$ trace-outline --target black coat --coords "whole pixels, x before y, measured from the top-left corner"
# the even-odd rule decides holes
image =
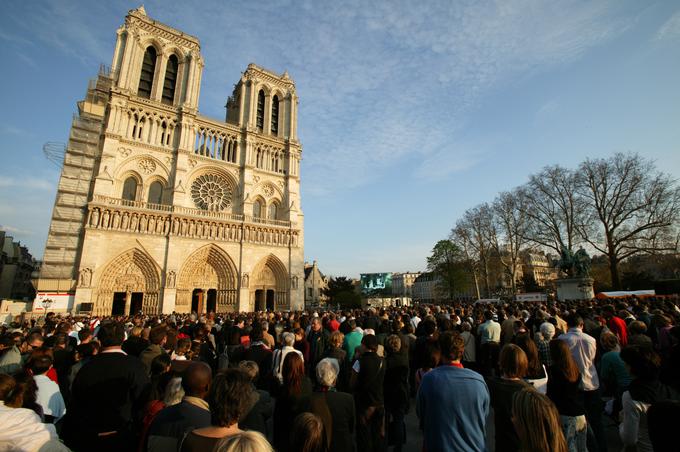
[[[274,409],[273,420],[274,428],[273,445],[278,452],[285,452],[289,450],[290,444],[290,435],[295,417],[306,410],[309,405],[309,398],[312,393],[312,388],[311,381],[305,376],[302,381],[301,390],[299,395],[290,397],[282,393],[277,395]]]
[[[270,382],[270,379],[272,367],[272,351],[264,345],[252,345],[246,349],[241,357],[241,360],[247,360],[256,362],[259,369],[259,375],[255,384],[258,389],[267,389]]]
[[[144,405],[147,400],[150,383],[145,366],[139,359],[122,353],[99,353],[80,369],[72,385],[71,404],[65,417],[63,436],[70,448],[77,450],[91,449],[97,445],[98,433],[107,432],[118,432],[123,436],[134,436],[136,428],[140,423]]]
[[[181,403],[164,408],[158,413],[149,427],[147,447],[149,451],[154,452],[160,450],[177,450],[178,445],[187,432],[195,429],[207,427],[211,425],[211,416],[210,411],[197,406],[186,401],[182,401]]]
[[[267,422],[273,415],[274,404],[273,400],[267,391],[259,390],[254,390],[251,395],[250,406],[249,410],[242,417],[239,421],[239,428],[245,430],[254,430],[262,433],[265,437],[269,437],[269,433],[267,427]]]
[[[308,410],[321,418],[329,435],[330,448],[330,452],[351,452],[355,450],[355,408],[353,396],[347,393],[334,391],[316,392],[310,397]]]
[[[385,377],[383,386],[384,390],[385,409],[388,411],[399,411],[406,413],[409,408],[409,390],[408,379],[409,371],[408,356],[398,352],[389,354],[385,359],[386,365]]]

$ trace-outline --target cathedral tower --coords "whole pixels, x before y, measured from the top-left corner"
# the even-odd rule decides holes
[[[85,99],[78,103],[78,116],[74,118],[57,194],[38,289],[38,298],[66,294],[70,300],[54,306],[50,310],[91,311],[99,315],[139,313],[207,312],[297,309],[303,308],[303,216],[300,205],[300,145],[296,136],[298,100],[294,83],[286,73],[279,75],[250,63],[227,102],[227,114],[225,122],[200,115],[198,108],[203,62],[198,39],[149,18],[142,7],[129,13],[118,32],[112,65],[91,82]]]

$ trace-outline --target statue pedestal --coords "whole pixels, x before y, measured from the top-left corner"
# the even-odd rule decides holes
[[[594,296],[593,284],[594,280],[591,278],[587,278],[579,277],[577,278],[564,278],[556,280],[557,294],[557,298],[559,301],[572,300],[591,300]]]

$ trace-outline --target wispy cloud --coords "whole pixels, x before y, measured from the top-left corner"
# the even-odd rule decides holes
[[[4,124],[0,125],[0,135],[9,135],[18,136],[25,135],[28,133],[23,129],[18,127],[10,124]]]
[[[34,190],[47,190],[51,191],[55,189],[54,181],[35,177],[19,178],[9,177],[11,176],[0,175],[0,188],[18,187],[20,188]]]
[[[0,224],[0,230],[3,230],[11,234],[24,235],[24,236],[29,235],[29,236],[34,234],[34,232],[30,230],[19,228],[4,224]]]
[[[655,36],[657,40],[674,39],[680,37],[680,11],[678,11],[669,18],[659,29]]]

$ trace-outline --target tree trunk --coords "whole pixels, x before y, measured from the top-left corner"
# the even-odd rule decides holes
[[[610,252],[609,256],[608,254],[610,271],[612,286],[613,290],[621,290],[621,284],[618,266],[618,259],[616,255]]]

